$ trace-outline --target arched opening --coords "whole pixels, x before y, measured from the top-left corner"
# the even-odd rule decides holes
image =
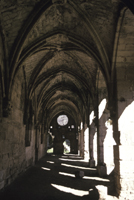
[[[48,152],[52,151],[52,147],[53,149],[53,153],[56,154],[70,153],[74,153],[77,154],[78,152],[78,144],[77,131],[77,127],[75,122],[73,118],[69,114],[61,113],[62,114],[58,114],[52,119],[50,128],[48,132],[48,148],[49,148]]]
[[[67,154],[71,152],[71,143],[69,139],[65,139],[64,143],[63,141],[64,150],[64,154]]]

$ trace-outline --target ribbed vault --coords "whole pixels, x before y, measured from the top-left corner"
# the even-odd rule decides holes
[[[13,82],[14,79],[18,70],[23,67],[27,92],[27,99],[36,101],[36,118],[38,123],[46,116],[50,120],[59,113],[64,112],[72,115],[77,124],[81,121],[84,115],[88,115],[89,102],[94,102],[91,104],[95,105],[97,73],[99,68],[104,77],[103,81],[105,82],[109,93],[110,91],[110,84],[109,86],[111,72],[110,65],[110,58],[109,46],[112,45],[112,41],[106,41],[107,45],[100,37],[99,34],[101,35],[93,24],[89,17],[82,11],[86,8],[84,2],[81,7],[76,3],[72,1],[46,1],[42,1],[36,9],[36,12],[32,12],[24,26],[20,32],[16,41],[14,50],[11,55],[10,70],[9,93],[9,98]],[[113,28],[109,23],[108,30]],[[107,2],[106,6],[110,9],[110,6]]]

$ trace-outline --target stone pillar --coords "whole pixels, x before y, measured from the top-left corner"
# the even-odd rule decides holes
[[[134,110],[134,101],[126,100],[124,101],[118,101],[118,114],[120,111],[120,115],[118,121],[118,126],[119,130],[118,132],[114,132],[114,134],[118,135],[118,137],[115,137],[116,141],[116,145],[114,147],[114,153],[115,171],[115,179],[116,191],[121,200],[126,198],[130,199],[134,199],[134,173],[134,158],[133,154],[134,150],[134,133],[133,135],[134,127],[134,120],[133,116]],[[119,140],[116,139],[120,138],[119,139]]]
[[[84,131],[83,126],[82,124],[80,135],[80,156],[84,158]]]
[[[89,151],[90,155],[89,164],[90,167],[95,167],[94,153],[93,148],[93,140],[95,132],[96,126],[95,128],[95,124],[93,121],[92,124],[90,126],[89,141]]]
[[[58,128],[53,128],[53,133],[55,137],[54,140],[54,153],[57,154],[63,154],[63,150],[64,150],[63,144],[62,131],[57,129]]]
[[[85,160],[89,160],[89,127],[85,122],[84,127],[84,158]]]
[[[115,177],[115,183],[116,191],[120,199],[134,199],[134,170],[134,158],[133,154],[134,150],[134,97],[134,57],[133,53],[134,45],[134,16],[130,9],[125,9],[121,11],[120,16],[118,23],[116,35],[116,39],[117,43],[115,41],[115,46],[117,50],[114,60],[113,66],[117,67],[116,68],[116,80],[113,82],[117,84],[117,90],[114,84],[114,91],[118,90],[117,91],[117,99],[115,94],[112,94],[113,98],[113,103],[115,100],[115,115],[116,115],[113,119],[113,133],[116,144],[114,147],[114,151],[115,173],[114,171]]]
[[[35,131],[35,164],[38,160],[38,150],[39,146],[38,137],[38,126],[36,126]]]
[[[81,133],[78,127],[78,155],[80,155],[80,133]]]
[[[99,124],[97,132],[97,145],[98,163],[97,168],[99,176],[102,177],[106,176],[107,174],[106,164],[104,162],[104,139],[106,135],[106,130],[105,123],[107,119],[107,114],[103,113],[100,119],[99,120]]]

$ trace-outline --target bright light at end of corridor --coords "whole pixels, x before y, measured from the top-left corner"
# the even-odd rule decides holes
[[[76,196],[80,196],[81,197],[85,195],[89,195],[89,192],[88,191],[78,190],[63,186],[54,184],[51,184],[52,186],[61,191],[66,193],[70,193]]]

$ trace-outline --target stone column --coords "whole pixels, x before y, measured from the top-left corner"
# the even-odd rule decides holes
[[[106,176],[107,172],[106,165],[104,162],[104,141],[106,134],[106,128],[105,123],[107,120],[107,114],[105,113],[104,112],[99,120],[99,123],[97,133],[97,145],[98,163],[97,168],[99,176],[102,177]]]
[[[85,122],[84,127],[84,158],[85,160],[89,160],[89,127]]]
[[[84,157],[84,131],[83,126],[82,124],[80,135],[80,156],[83,157]]]
[[[94,153],[93,150],[93,140],[95,132],[96,126],[95,128],[95,124],[93,121],[91,125],[90,125],[89,140],[89,151],[90,155],[89,164],[90,167],[95,167]]]
[[[80,155],[80,132],[78,128],[78,155]]]
[[[115,183],[116,191],[120,199],[134,199],[134,169],[134,155],[133,157],[134,148],[134,98],[133,94],[134,90],[134,57],[133,53],[134,45],[134,26],[133,22],[134,20],[134,16],[130,9],[123,9],[120,14],[120,17],[117,24],[117,28],[115,40],[115,46],[117,50],[117,55],[116,53],[113,62],[113,66],[115,66],[116,72],[116,76],[114,80],[113,78],[114,85],[112,97],[113,97],[113,106],[112,110],[115,109],[115,115],[113,119],[113,133],[116,144],[114,147],[114,151],[115,173],[114,171],[115,179]],[[116,90],[117,92],[117,98],[116,95]],[[130,28],[128,28],[128,24]],[[116,88],[117,83],[117,90]]]
[[[134,110],[134,101],[129,100],[125,101],[118,101],[118,114],[119,112],[121,113],[118,120],[118,125],[119,131],[114,133],[116,144],[115,146],[114,144],[114,152],[115,172],[115,182],[117,194],[120,196],[120,199],[128,198],[129,199],[134,199],[134,180],[134,158],[133,154],[134,150],[134,133],[133,135],[134,129],[134,120],[133,116]],[[118,135],[118,137],[115,136]]]
[[[38,138],[39,140],[38,135],[38,128],[40,127],[36,126],[35,135],[35,164],[38,160],[38,149],[39,147]]]

